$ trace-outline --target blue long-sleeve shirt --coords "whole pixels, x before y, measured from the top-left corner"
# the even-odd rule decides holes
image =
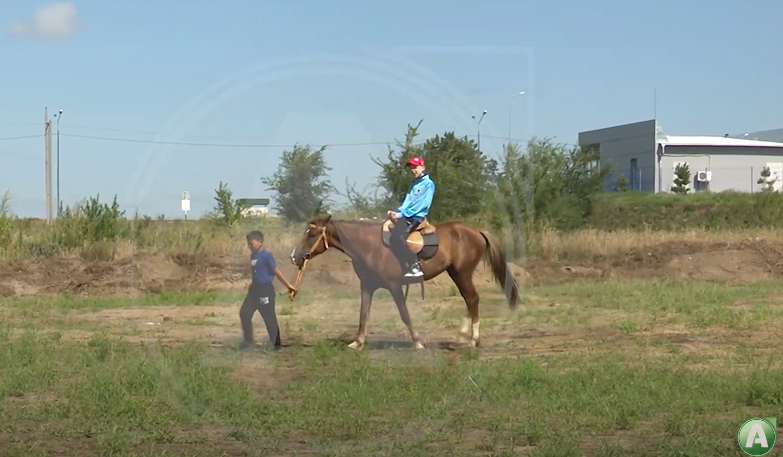
[[[435,190],[435,185],[426,172],[412,182],[407,194],[401,205],[397,209],[397,215],[408,218],[411,217],[421,221],[428,213],[431,206]]]

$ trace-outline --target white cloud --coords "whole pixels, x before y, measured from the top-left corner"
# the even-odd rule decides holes
[[[35,12],[33,19],[29,21],[20,21],[12,23],[8,29],[8,33],[13,36],[22,37],[31,37],[54,41],[65,40],[70,38],[82,29],[82,23],[74,4],[65,2],[67,3],[52,3],[39,7]]]

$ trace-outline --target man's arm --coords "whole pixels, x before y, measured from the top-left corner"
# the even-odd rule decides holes
[[[275,277],[289,289],[293,289],[294,288],[279,269],[276,264],[276,261],[274,257],[271,253],[267,252],[267,264],[269,268],[274,274]]]
[[[412,202],[412,191],[414,184],[412,183],[409,187],[404,199],[400,206],[396,210],[397,216],[399,217],[404,214],[404,213],[411,204]]]
[[[433,181],[429,181],[424,184],[423,192],[417,198],[413,198],[407,208],[400,212],[405,217],[410,217],[417,213],[430,207],[434,196],[435,187]]]
[[[285,277],[278,267],[274,267],[274,273],[278,280],[290,290],[295,288]]]

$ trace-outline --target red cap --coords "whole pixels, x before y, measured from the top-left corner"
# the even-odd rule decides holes
[[[414,166],[424,166],[424,160],[420,157],[412,157],[407,163],[407,165]]]

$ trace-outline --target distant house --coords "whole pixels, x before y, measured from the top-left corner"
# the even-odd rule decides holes
[[[244,198],[236,200],[238,203],[247,206],[247,207],[242,213],[244,217],[251,217],[266,216],[269,211],[270,198]]]

